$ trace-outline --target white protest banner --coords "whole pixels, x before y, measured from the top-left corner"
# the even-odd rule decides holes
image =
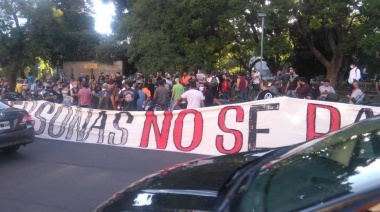
[[[148,112],[144,111],[138,112],[110,111],[71,107],[44,101],[10,102],[14,107],[26,109],[35,119],[35,131],[37,137],[87,143],[92,143],[126,147],[153,149],[213,155],[230,154],[265,147],[279,147],[294,144],[319,137],[324,134],[380,113],[380,107],[371,107],[363,105],[355,105],[281,97],[272,99],[239,104],[218,106],[193,110],[180,110],[171,112],[165,111]]]

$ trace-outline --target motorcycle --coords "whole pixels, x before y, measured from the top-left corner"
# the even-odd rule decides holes
[[[142,106],[142,108],[146,111],[163,111],[162,107],[158,104],[157,104],[152,101],[147,101],[149,102],[144,102]]]
[[[4,94],[4,96],[5,100],[10,101],[23,101],[23,98],[21,94],[16,92],[8,92]]]
[[[310,79],[310,83],[311,85],[314,84],[318,84],[324,80],[325,78],[325,76],[323,75],[319,75],[317,76],[316,76]]]

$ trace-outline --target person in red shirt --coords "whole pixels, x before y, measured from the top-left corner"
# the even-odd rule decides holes
[[[82,82],[82,88],[79,90],[78,94],[78,98],[80,107],[89,108],[93,107],[92,106],[92,93],[90,89],[88,88],[88,84],[84,82],[83,84]]]
[[[240,73],[238,78],[237,81],[237,86],[236,86],[239,90],[239,94],[242,101],[245,102],[246,100],[246,95],[247,85],[248,83],[246,79],[245,78],[243,73]]]
[[[223,74],[223,82],[221,87],[222,97],[223,99],[227,100],[227,96],[229,91],[229,80],[227,78],[226,74]]]

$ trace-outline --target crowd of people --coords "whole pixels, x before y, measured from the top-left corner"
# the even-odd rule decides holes
[[[106,75],[102,72],[99,76],[87,76],[82,72],[78,79],[69,79],[64,73],[47,76],[45,80],[35,80],[31,73],[24,79],[17,82],[15,91],[21,94],[22,100],[45,100],[68,105],[74,105],[87,108],[110,110],[136,111],[143,110],[144,103],[152,101],[164,110],[171,109],[173,105],[179,105],[185,98],[187,102],[186,108],[197,108],[232,103],[267,99],[279,96],[326,101],[336,101],[340,99],[328,79],[310,85],[304,77],[299,77],[294,68],[290,67],[285,73],[278,71],[271,82],[261,78],[260,72],[255,68],[236,74],[225,69],[204,74],[200,68],[195,72],[189,72],[184,71],[181,75],[177,72],[173,73],[167,73],[158,72],[154,75],[145,76],[138,72],[134,78],[123,75],[119,73]],[[346,97],[354,104],[363,94],[360,89],[360,85],[357,81],[359,69],[353,69],[348,81],[352,86],[353,92]],[[2,99],[10,90],[8,81],[2,80],[0,84]]]

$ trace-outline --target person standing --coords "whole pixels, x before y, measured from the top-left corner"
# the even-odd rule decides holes
[[[258,94],[260,90],[260,85],[261,75],[259,71],[257,70],[259,69],[253,68],[252,78],[253,90],[254,93],[252,98],[255,99]]]
[[[90,79],[89,84],[90,84],[89,88],[91,91],[93,95],[97,93],[99,93],[100,89],[99,84],[96,80]]]
[[[101,72],[99,77],[98,78],[99,87],[103,86],[104,83],[106,83],[106,79],[104,73],[105,72]]]
[[[175,81],[175,85],[173,86],[172,93],[172,99],[176,100],[174,99],[176,99],[184,93],[184,86],[179,82],[179,78],[176,78]]]
[[[57,98],[55,102],[58,103],[62,103],[63,101],[63,96],[62,91],[63,87],[62,86],[62,82],[59,82],[57,85],[57,83],[53,85],[53,91],[54,89],[57,93]]]
[[[31,72],[29,72],[27,78],[27,83],[30,87],[34,82],[34,77]]]
[[[196,81],[191,81],[190,84],[190,89],[182,94],[176,101],[178,105],[184,97],[185,98],[187,99],[187,109],[194,109],[198,108],[205,107],[204,100],[205,99],[203,93],[197,89]]]
[[[348,82],[353,90],[354,88],[355,90],[355,85],[354,87],[353,82],[357,81],[358,83],[361,77],[361,73],[360,71],[356,66],[356,64],[352,62],[351,64],[350,62],[350,67],[351,69],[349,73]]]
[[[111,74],[108,79],[107,82],[109,85],[115,85],[116,83],[115,78],[113,74]]]
[[[92,93],[90,89],[88,88],[88,84],[86,82],[82,82],[82,87],[79,91],[78,94],[79,106],[85,108],[91,108],[92,100]]]
[[[84,73],[85,72],[81,72],[80,77],[78,79],[78,83],[79,81],[80,85],[84,82],[87,82],[87,80]]]
[[[238,78],[237,81],[237,88],[239,88],[239,95],[242,101],[245,102],[246,100],[247,95],[246,94],[248,82],[247,82],[246,78],[245,78],[243,73],[240,73]]]
[[[216,97],[219,98],[219,86],[220,82],[218,77],[217,77],[215,72],[212,72],[212,75],[207,80],[207,81],[209,85],[209,91],[213,93],[212,94]]]
[[[144,83],[143,86],[142,90],[146,95],[146,102],[149,102],[151,99],[151,92],[148,87],[148,83]]]
[[[379,89],[380,78],[380,74],[377,74],[375,80],[375,88],[377,92],[379,98],[380,100],[380,89],[379,91],[380,87]]]
[[[221,91],[223,80],[224,82],[223,74],[219,68],[217,71],[217,76],[219,80],[219,84],[218,91]]]
[[[275,95],[270,91],[268,87],[268,83],[267,81],[263,81],[261,84],[261,90],[262,90],[258,95],[256,99],[257,100],[261,100],[274,98]]]
[[[123,88],[122,87],[122,82],[123,80],[121,75],[120,72],[116,72],[115,81],[118,88],[119,89]]]
[[[165,110],[167,109],[167,105],[169,101],[169,91],[168,89],[164,87],[164,80],[162,80],[158,82],[159,87],[155,90],[153,98],[153,100],[155,103],[160,105],[163,110]]]
[[[282,86],[282,71],[280,70],[278,70],[275,77],[274,78],[273,82],[275,87],[277,88],[278,92],[278,94],[283,93],[281,92]]]
[[[129,80],[127,80],[124,84],[125,90],[122,90],[119,95],[119,98],[123,111],[136,111],[137,109],[137,102],[139,98],[139,96],[138,92],[134,89],[132,88],[133,84],[133,82]]]
[[[201,83],[199,87],[199,89],[203,94],[205,99],[204,100],[205,107],[208,107],[216,105],[222,105],[218,100],[213,94],[210,89],[208,84],[207,83],[203,84]]]
[[[291,76],[290,71],[294,69],[291,66],[286,72],[285,74],[281,76],[282,84],[281,90],[281,94],[286,95],[287,93],[286,88],[287,90],[287,86]]]
[[[67,95],[71,97],[72,101],[71,104],[74,105],[78,105],[78,95],[79,89],[77,83],[79,82],[73,81],[72,84],[72,88],[69,90]]]
[[[152,95],[154,95],[154,92],[156,88],[155,83],[151,80],[153,79],[148,79],[148,88],[150,92],[152,98]]]
[[[114,86],[112,85],[108,85],[107,83],[103,83],[102,88],[103,88],[102,91],[99,92],[99,104],[98,109],[105,110],[117,110],[117,108],[113,93],[114,89]]]
[[[170,92],[172,90],[173,82],[171,79],[171,78],[170,74],[167,74],[165,80],[165,86]]]
[[[227,79],[227,75],[225,74],[223,74],[223,81],[221,89],[222,94],[222,98],[225,100],[227,100],[228,96],[229,88],[230,87],[229,84],[229,80]]]
[[[138,111],[142,111],[143,110],[142,106],[145,101],[147,100],[147,97],[146,92],[145,94],[142,90],[143,86],[142,84],[138,84],[136,87],[137,91],[139,95],[139,99],[137,101],[137,109]]]
[[[295,98],[296,96],[296,91],[299,86],[299,77],[296,73],[296,70],[292,68],[290,68],[290,77],[286,87],[285,91],[287,94],[287,96]]]
[[[189,84],[189,79],[190,81],[191,76],[188,75],[186,71],[185,72],[184,70],[183,75],[181,79],[181,82],[184,87],[187,88],[188,88]]]
[[[68,82],[68,80],[66,74],[63,72],[62,71],[60,78],[59,82],[60,81],[64,83]]]

